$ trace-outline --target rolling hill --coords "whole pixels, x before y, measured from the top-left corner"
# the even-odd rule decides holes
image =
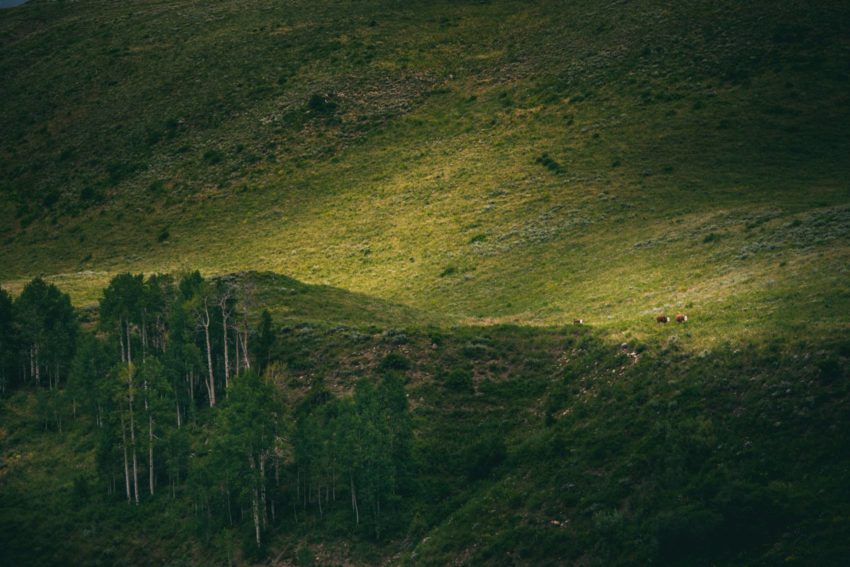
[[[4,285],[16,290],[33,275],[44,275],[68,289],[79,304],[91,303],[110,276],[121,271],[175,271],[198,268],[210,275],[246,270],[268,270],[369,295],[434,313],[448,323],[560,324],[579,317],[617,332],[648,336],[653,313],[686,309],[701,321],[699,344],[717,337],[846,330],[850,313],[846,280],[850,226],[848,72],[847,12],[841,2],[810,9],[794,3],[717,4],[640,2],[322,2],[253,3],[111,2],[34,2],[0,15],[2,90],[2,274]]]
[[[0,340],[20,351],[0,354],[0,370],[21,367],[17,382],[0,374],[0,563],[14,565],[117,564],[207,565],[842,565],[850,551],[850,436],[850,3],[610,0],[288,0],[284,1],[32,0],[0,12],[0,285]],[[14,300],[36,276],[69,293],[82,327],[61,389],[31,384],[33,350],[7,340],[31,312]],[[251,380],[267,412],[245,411],[256,423],[275,414],[274,446],[247,473],[218,456],[250,446],[236,435],[243,380]],[[175,276],[136,281],[146,306],[132,315],[102,310],[105,288],[126,272]],[[125,361],[125,338],[153,385],[159,368],[167,414],[146,397],[133,426],[134,366]],[[142,475],[149,461],[150,489],[131,506],[127,432],[138,428]],[[261,360],[254,349],[267,339],[262,377],[241,370],[239,356]],[[257,473],[262,477],[263,544],[260,539],[259,489],[237,484]],[[112,361],[89,377],[83,352]],[[687,313],[688,323],[658,325],[656,315]],[[383,502],[367,483],[393,487]],[[379,430],[385,442],[357,445]]]

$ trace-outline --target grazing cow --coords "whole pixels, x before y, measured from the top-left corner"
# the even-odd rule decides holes
[[[584,320],[582,319],[574,319],[573,322],[574,325],[582,325],[584,324]]]
[[[675,319],[677,323],[682,323],[687,321],[688,319],[687,315],[681,313],[676,315]]]
[[[656,317],[656,322],[658,323],[665,324],[669,322],[670,322],[670,318],[668,316],[664,315],[660,315]]]

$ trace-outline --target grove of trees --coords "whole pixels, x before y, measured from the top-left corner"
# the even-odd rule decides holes
[[[96,440],[95,491],[112,500],[136,507],[149,500],[190,508],[203,537],[241,538],[261,548],[270,528],[283,521],[321,520],[331,513],[347,516],[351,529],[380,540],[392,528],[401,512],[401,499],[412,490],[411,452],[412,430],[402,378],[391,372],[358,383],[352,396],[337,398],[325,391],[316,391],[292,411],[265,374],[273,358],[277,338],[271,315],[264,310],[253,328],[239,288],[230,282],[206,280],[197,271],[176,280],[170,276],[122,274],[114,277],[102,293],[97,324],[81,325],[67,295],[38,277],[29,283],[15,300],[0,288],[0,394],[31,388],[37,398],[37,413],[46,431],[61,431],[70,423],[90,430]]]

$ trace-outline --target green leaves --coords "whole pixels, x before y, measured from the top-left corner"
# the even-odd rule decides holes
[[[27,284],[14,305],[14,309],[23,346],[22,358],[29,359],[29,375],[38,385],[44,377],[51,386],[58,385],[62,377],[65,376],[74,353],[78,328],[77,319],[68,295],[63,293],[55,286],[47,283],[42,278],[36,278]]]
[[[356,386],[353,397],[331,398],[327,396],[313,396],[314,404],[304,405],[296,425],[293,441],[299,486],[306,490],[310,486],[329,487],[334,491],[347,491],[348,497],[340,500],[350,507],[353,525],[380,540],[388,530],[400,527],[401,497],[411,492],[413,479],[411,448],[412,442],[412,428],[402,378],[391,372],[377,384],[369,379],[362,379]],[[321,516],[331,504],[325,501],[324,508],[318,507],[322,498],[319,494],[316,509]]]

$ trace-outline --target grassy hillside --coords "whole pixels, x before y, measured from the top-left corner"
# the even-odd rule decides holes
[[[16,351],[0,358],[18,374],[0,394],[0,564],[539,565],[841,565],[850,554],[850,410],[850,4],[800,2],[523,0],[52,1],[32,0],[0,15],[0,286],[16,294],[39,274],[71,295],[89,336],[82,333],[73,387],[37,387],[41,333],[53,321],[6,298],[0,321]],[[115,480],[128,445],[123,416],[133,414],[133,366],[125,365],[122,323],[142,371],[148,427],[150,490],[129,506]],[[209,279],[157,303],[156,286],[127,278],[127,313],[96,331],[97,301],[114,275],[125,272],[185,274],[198,269]],[[263,353],[264,377],[251,376],[265,412],[230,403],[231,390],[227,345],[241,334]],[[275,421],[257,451],[264,520],[260,545],[258,492],[253,453],[242,459],[253,417]],[[163,364],[172,382],[176,427],[153,421]],[[225,293],[237,288],[252,328],[227,326]],[[107,427],[76,407],[80,391],[107,401]],[[352,525],[355,476],[375,509]],[[686,324],[657,325],[656,314],[688,313]],[[390,487],[384,501],[367,487]],[[215,348],[201,331],[213,323]],[[389,450],[374,439],[401,440]]]
[[[687,309],[694,322],[692,342],[711,345],[719,337],[846,332],[850,302],[846,273],[850,216],[847,157],[850,153],[848,10],[841,2],[811,8],[792,2],[719,3],[611,2],[285,2],[33,2],[0,13],[0,130],[0,234],[0,281],[17,290],[30,275],[46,274],[86,305],[112,274],[121,271],[174,271],[199,267],[207,274],[266,269],[411,306],[448,322],[560,324],[579,316],[623,336],[652,337],[652,314]]]
[[[379,379],[383,359],[392,352],[410,362],[405,374],[414,423],[416,488],[405,500],[402,526],[378,543],[354,528],[350,510],[343,506],[320,517],[314,506],[280,513],[265,557],[273,565],[381,564],[440,565],[637,565],[840,565],[849,552],[850,524],[846,483],[850,462],[848,375],[850,354],[846,340],[818,345],[775,343],[696,355],[673,346],[663,348],[635,342],[612,347],[585,329],[539,330],[507,326],[423,332],[365,332],[303,324],[284,331],[275,349],[276,369],[270,373],[291,412],[349,393],[362,376]],[[107,496],[94,473],[96,436],[85,420],[67,418],[63,431],[46,430],[35,393],[25,391],[3,401],[0,446],[7,466],[0,470],[0,556],[6,564],[38,565],[135,563],[181,565],[258,561],[239,550],[243,535],[250,554],[250,534],[235,533],[235,540],[210,539],[193,507],[189,486],[179,488],[175,501],[166,489],[134,508],[118,496]],[[277,491],[288,495],[291,473],[283,473]],[[205,450],[202,436],[193,442],[193,455]]]

